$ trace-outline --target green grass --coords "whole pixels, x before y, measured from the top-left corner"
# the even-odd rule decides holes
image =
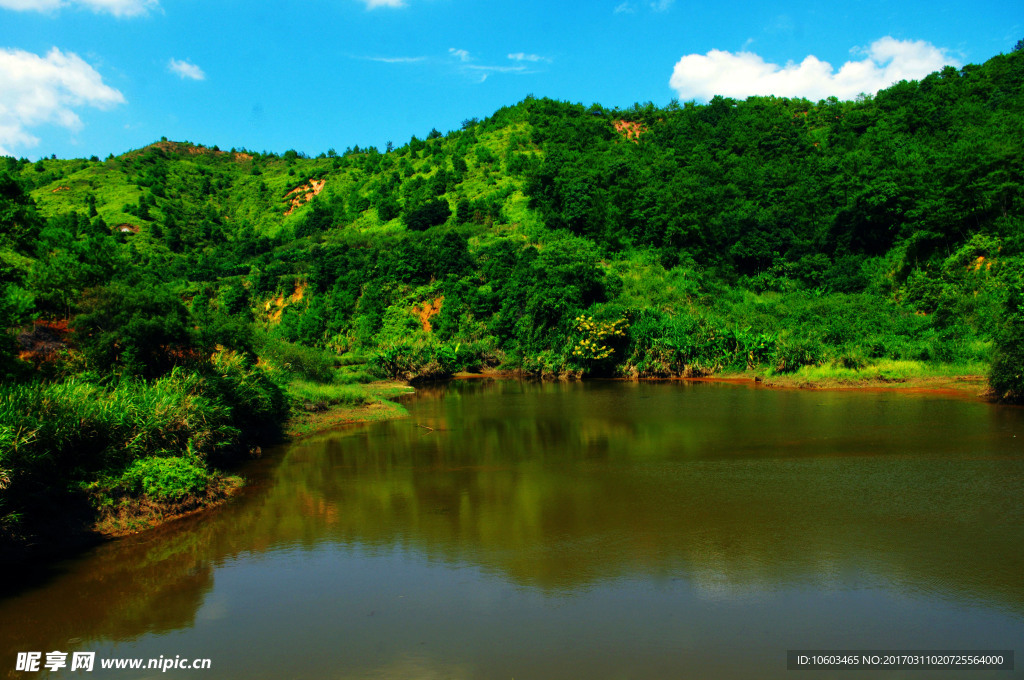
[[[364,386],[353,384],[326,384],[300,379],[295,379],[286,384],[286,394],[293,403],[308,411],[320,411],[332,406],[342,405],[347,406],[361,406],[372,402],[376,399],[368,393]]]
[[[960,376],[984,376],[988,370],[988,364],[983,362],[938,363],[907,360],[882,359],[869,362],[861,368],[849,368],[835,362],[816,366],[803,366],[788,375],[797,382],[819,383],[838,382],[853,383],[865,381],[880,382],[912,382],[917,380],[933,378],[950,378]]]
[[[410,393],[413,389],[403,385],[375,383],[359,387],[327,386],[335,389],[322,389],[326,386],[315,386],[306,394],[313,397],[322,396],[328,400],[346,398],[351,399],[354,403],[347,403],[340,401],[330,404],[323,402],[321,407],[307,410],[294,411],[289,424],[288,434],[294,438],[301,438],[325,432],[339,426],[361,423],[375,422],[408,416],[408,412],[403,406],[389,399]],[[306,386],[298,385],[294,388],[296,394],[302,393]]]
[[[334,382],[339,385],[358,385],[373,382],[376,378],[360,366],[347,369],[342,369],[337,372]]]
[[[357,367],[366,363],[370,359],[368,354],[352,351],[343,353],[337,357],[337,365],[341,367]]]

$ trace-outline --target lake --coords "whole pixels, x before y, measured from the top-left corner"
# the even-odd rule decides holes
[[[786,650],[1024,650],[1024,410],[954,396],[884,392],[773,390],[711,382],[649,382],[527,383],[515,381],[458,381],[422,389],[408,404],[410,418],[340,430],[273,451],[243,471],[252,482],[236,499],[210,512],[98,548],[35,574],[29,586],[0,600],[0,675],[42,677],[14,671],[16,652],[95,651],[96,669],[84,677],[141,678],[619,679],[624,678],[961,678],[960,671],[788,671]],[[210,658],[211,670],[103,670],[100,659]],[[1016,659],[1016,671],[966,674],[970,677],[1024,678],[1024,659]],[[83,677],[66,668],[48,677]]]

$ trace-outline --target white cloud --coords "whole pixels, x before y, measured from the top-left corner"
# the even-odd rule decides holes
[[[62,7],[71,6],[84,7],[98,13],[106,12],[118,17],[138,16],[160,6],[157,0],[0,0],[0,8],[21,11],[54,11]]]
[[[526,66],[493,66],[469,64],[464,68],[478,71],[482,71],[498,73],[506,73],[521,72],[525,70]]]
[[[55,124],[73,131],[81,130],[82,123],[74,109],[86,106],[103,109],[126,102],[121,92],[104,84],[99,73],[74,53],[63,53],[55,47],[44,57],[18,49],[0,49],[0,127],[0,155],[12,155],[12,147],[33,147],[40,141],[27,129],[44,124]]]
[[[924,41],[900,41],[888,36],[876,41],[864,52],[864,59],[847,62],[837,71],[828,63],[809,55],[799,65],[791,62],[783,66],[766,62],[759,55],[749,52],[732,53],[714,49],[705,55],[695,54],[686,55],[676,63],[669,84],[683,100],[706,100],[716,95],[742,98],[753,95],[772,95],[788,97],[806,97],[815,101],[835,95],[841,99],[851,99],[862,93],[874,93],[900,80],[918,79],[946,65],[960,66],[946,51]]]
[[[160,4],[155,0],[72,0],[76,3],[90,8],[95,12],[109,12],[115,16],[135,16],[144,14],[151,9],[157,8]]]
[[[206,75],[200,67],[187,61],[181,61],[171,58],[168,64],[168,69],[173,73],[177,74],[183,79],[188,78],[194,80],[205,80]]]
[[[670,9],[673,5],[675,0],[654,0],[646,3],[648,8],[654,12],[664,12]],[[613,14],[635,14],[638,8],[628,0],[624,0],[613,9]],[[642,8],[645,3],[639,3]]]
[[[469,52],[463,49],[449,48],[449,54],[458,59],[457,71],[467,75],[471,74],[478,84],[485,82],[490,74],[504,74],[513,73],[517,74],[530,73],[525,64],[521,64],[509,66],[505,65],[491,65],[472,63],[474,59]],[[521,53],[508,54],[508,58],[517,61],[550,61],[543,57]]]
[[[401,8],[406,6],[404,0],[360,0],[365,3],[368,10],[380,7]]]
[[[542,62],[550,62],[550,59],[545,57],[534,54],[528,54],[521,52],[513,53],[508,54],[508,58],[515,61]]]
[[[357,58],[384,63],[413,63],[425,61],[425,57],[420,56],[418,57],[357,57]]]
[[[18,11],[51,11],[57,9],[62,5],[61,0],[0,0],[0,8],[3,8]]]

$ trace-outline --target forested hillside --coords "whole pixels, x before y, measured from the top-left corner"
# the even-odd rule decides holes
[[[985,373],[1001,399],[1024,395],[1024,50],[944,71],[852,101],[767,98],[608,109],[531,97],[445,135],[434,130],[399,147],[331,150],[315,158],[163,141],[107,159],[0,160],[0,371],[0,533],[28,537],[48,509],[80,503],[102,514],[128,513],[141,499],[174,508],[225,489],[216,462],[253,449],[293,410],[367,399],[354,385],[377,377],[430,378],[493,367],[541,376],[694,376],[726,371],[904,379],[911,375]]]

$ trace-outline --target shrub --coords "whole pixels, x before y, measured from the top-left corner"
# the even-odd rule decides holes
[[[331,382],[334,376],[335,355],[331,352],[289,342],[285,340],[264,334],[257,336],[255,342],[257,355],[276,369],[288,373],[299,375],[311,380],[324,383]]]
[[[154,500],[165,502],[180,502],[186,498],[200,496],[205,492],[211,481],[211,474],[199,460],[182,457],[141,458],[127,468],[115,485],[131,496],[144,495]]]
[[[1006,304],[1007,315],[996,336],[995,351],[989,377],[990,386],[998,398],[1009,401],[1024,401],[1024,298],[1019,285],[1012,290]]]
[[[123,370],[130,374],[151,377],[162,375],[178,362],[183,350],[189,347],[190,339],[187,327],[188,313],[181,301],[169,287],[160,285],[130,285],[116,283],[95,289],[81,302],[84,312],[72,321],[75,340],[96,371]]]
[[[571,353],[573,363],[583,367],[589,373],[600,372],[609,373],[617,357],[616,350],[621,354],[622,348],[628,344],[629,323],[626,317],[622,316],[612,321],[596,320],[593,316],[581,315],[574,320],[575,337]]]
[[[215,353],[211,362],[212,369],[204,378],[204,387],[208,396],[230,406],[231,425],[240,433],[234,446],[247,446],[250,439],[276,435],[280,424],[287,415],[288,407],[283,391],[261,367],[252,365],[245,356],[229,350]]]
[[[432,200],[427,200],[420,205],[412,208],[408,208],[402,216],[409,230],[422,231],[445,223],[451,215],[451,210],[447,201],[443,197]]]
[[[446,378],[461,370],[478,368],[481,363],[481,349],[473,345],[461,343],[454,344],[438,342],[432,335],[398,342],[387,343],[371,354],[368,364],[370,371],[381,377],[408,380],[432,380]]]
[[[800,339],[789,338],[781,339],[776,345],[774,360],[774,370],[779,373],[791,373],[803,366],[814,366],[821,362],[823,355],[823,348],[820,343],[809,339]]]

